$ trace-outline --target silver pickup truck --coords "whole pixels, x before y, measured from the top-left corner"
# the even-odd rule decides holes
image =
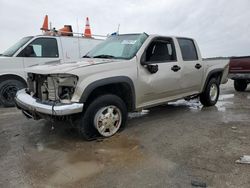
[[[54,119],[61,120],[69,119],[74,121],[80,132],[87,140],[97,136],[110,137],[125,127],[128,112],[136,111],[165,103],[182,98],[188,98],[199,97],[201,102],[205,106],[210,106],[215,105],[218,99],[220,91],[219,84],[227,82],[228,68],[229,61],[225,60],[213,61],[203,61],[197,44],[194,39],[179,37],[170,37],[155,35],[143,34],[128,34],[112,36],[89,52],[82,61],[67,63],[49,63],[45,65],[36,66],[27,70],[28,82],[28,88],[18,91],[15,100],[17,107],[22,110],[27,117],[37,119],[45,118],[50,120]]]

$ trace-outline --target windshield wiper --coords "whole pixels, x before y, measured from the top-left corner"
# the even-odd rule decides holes
[[[10,55],[0,54],[0,56],[11,57]]]
[[[92,58],[90,56],[86,55],[85,55],[81,58]]]
[[[110,59],[115,58],[115,57],[111,55],[107,55],[103,54],[102,55],[98,55],[93,57],[94,58],[105,58],[109,59],[110,57]]]

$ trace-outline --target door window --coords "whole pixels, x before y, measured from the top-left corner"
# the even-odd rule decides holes
[[[193,61],[198,60],[198,57],[195,45],[194,44],[193,40],[189,39],[179,38],[178,41],[181,51],[182,55],[184,61]]]
[[[146,61],[149,62],[161,62],[176,61],[176,58],[174,46],[172,40],[166,40],[159,39],[152,41],[148,47],[146,51]]]
[[[38,38],[31,42],[19,55],[19,57],[32,57],[49,58],[55,58],[59,57],[57,42],[57,40],[52,38]]]

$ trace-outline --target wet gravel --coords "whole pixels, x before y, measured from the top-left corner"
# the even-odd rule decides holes
[[[191,182],[210,187],[244,187],[248,188],[250,184],[250,165],[240,164],[234,162],[243,155],[250,155],[250,89],[242,93],[235,92],[231,81],[222,87],[220,99],[215,107],[204,108],[197,100],[187,102],[182,100],[146,110],[141,113],[130,114],[127,128],[122,132],[109,139],[87,142],[81,139],[76,130],[72,129],[68,123],[57,123],[52,127],[50,122],[42,120],[38,121],[28,120],[16,108],[0,108],[0,187],[73,187],[151,187],[192,187]]]

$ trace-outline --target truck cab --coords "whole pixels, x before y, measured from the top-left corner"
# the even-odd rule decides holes
[[[13,98],[17,90],[25,87],[27,82],[26,81],[27,77],[25,73],[25,69],[32,66],[39,65],[46,63],[57,61],[61,63],[73,62],[80,59],[91,49],[101,42],[102,40],[92,38],[61,36],[57,36],[40,35],[36,36],[29,36],[23,38],[11,47],[1,54],[0,59],[0,103],[7,107],[14,106]]]

